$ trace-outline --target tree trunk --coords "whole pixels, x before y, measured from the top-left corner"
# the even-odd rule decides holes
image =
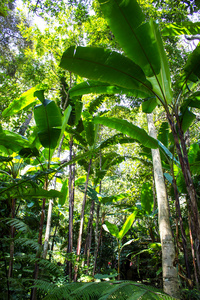
[[[162,254],[163,283],[163,288],[166,293],[174,297],[180,298],[178,283],[178,276],[176,268],[174,265],[175,255],[175,249],[171,229],[169,218],[169,213],[167,195],[164,180],[161,161],[159,149],[152,149],[152,154],[154,173],[154,177],[156,188],[157,199],[158,205],[158,217],[160,236],[161,240]],[[153,114],[147,114],[148,127],[149,131],[149,135],[156,139],[157,137],[156,131],[153,120]]]
[[[102,216],[102,222],[100,231],[98,240],[96,249],[94,259],[93,275],[94,276],[96,271],[97,261],[98,254],[101,241],[101,239],[103,227],[104,222],[105,218],[105,213],[103,213]],[[99,209],[100,207],[100,202],[99,204]]]
[[[24,136],[25,133],[29,125],[32,118],[32,112],[28,114],[27,118],[22,125],[19,130],[19,134],[23,136]]]
[[[73,249],[73,220],[74,202],[74,189],[75,171],[73,165],[70,165],[69,168],[69,184],[68,182],[69,190],[69,225],[68,244],[67,253],[72,253]],[[69,280],[70,282],[72,279],[72,263],[71,261],[67,261],[67,265]],[[70,142],[70,148],[69,159],[71,160],[73,155],[72,154],[73,141],[73,137],[71,137]]]
[[[95,201],[93,199],[91,204],[90,211],[90,216],[88,222],[87,230],[87,234],[85,243],[84,252],[84,257],[88,256],[87,257],[87,265],[89,268],[89,258],[91,245],[92,233],[93,214],[94,214]]]
[[[82,236],[84,221],[85,206],[86,202],[87,194],[87,189],[89,180],[89,176],[92,162],[92,159],[90,159],[86,181],[84,195],[82,206],[81,215],[81,220],[80,224],[79,233],[77,244],[77,257],[76,261],[78,262],[80,258],[81,246],[82,240]],[[76,264],[75,269],[74,280],[76,283],[77,279],[78,267]]]
[[[39,228],[38,243],[38,247],[39,247],[36,254],[36,259],[40,258],[42,249],[41,250],[42,244],[42,235],[44,222],[45,212],[45,206],[46,198],[43,198],[43,200],[41,216]],[[36,260],[34,270],[33,279],[36,280],[38,279],[39,271],[39,267],[37,262]],[[36,298],[37,288],[33,287],[31,291],[31,300],[36,300]]]
[[[43,259],[46,259],[49,243],[50,232],[51,230],[51,219],[52,215],[53,203],[53,199],[52,201],[50,198],[49,203],[47,218],[47,223],[46,227],[45,238],[43,252]]]
[[[176,181],[174,177],[173,180],[173,184],[175,197],[176,203],[176,209],[179,220],[179,224],[182,238],[182,242],[184,254],[185,266],[186,266],[187,278],[190,287],[191,289],[191,275],[189,265],[188,255],[187,242],[185,231],[183,224],[183,222],[180,205],[179,198],[179,196]]]
[[[176,127],[172,118],[169,114],[167,116],[173,135],[177,152],[179,159],[182,171],[184,178],[187,191],[189,198],[189,208],[191,215],[191,220],[193,229],[194,229],[192,233],[193,234],[195,239],[195,243],[199,245],[200,241],[200,216],[198,211],[197,202],[197,197],[192,178],[189,164],[185,141],[179,118],[176,113],[176,116],[178,132],[178,134],[176,128]],[[197,259],[199,259],[200,252],[199,254],[200,249],[196,251]],[[179,144],[179,140],[180,138],[180,142]],[[200,274],[200,270],[199,268],[199,272]],[[181,147],[180,145],[181,142]]]
[[[10,250],[10,259],[9,263],[8,278],[11,278],[12,276],[13,270],[13,266],[14,250],[14,242],[15,232],[15,228],[12,224],[10,228],[11,233],[11,237]],[[11,211],[11,218],[14,219],[15,217],[15,200],[16,199],[12,198],[12,202],[11,206],[12,204]]]
[[[51,224],[52,214],[53,206],[54,202],[52,198],[50,201],[49,199],[49,203],[47,217],[47,223],[46,227],[45,238],[43,252],[43,259],[46,259],[49,243],[50,234],[51,228]],[[57,153],[57,157],[60,158],[62,144],[65,136],[63,135],[59,145]],[[53,188],[56,189],[56,177],[54,177],[53,182]]]

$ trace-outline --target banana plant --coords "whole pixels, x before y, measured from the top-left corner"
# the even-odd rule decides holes
[[[123,238],[131,227],[133,223],[135,220],[137,214],[137,210],[135,210],[126,220],[121,229],[120,231],[117,226],[107,221],[103,225],[104,230],[108,232],[113,236],[116,238],[118,247],[118,280],[120,280],[120,258],[121,252],[124,247],[128,245],[134,241],[134,239],[132,239],[123,244],[122,245],[122,240]]]
[[[190,105],[199,106],[198,101],[198,96],[194,94],[191,95],[194,101],[188,101],[186,109],[181,106],[182,99],[184,96],[188,86],[194,88],[200,77],[200,46],[198,45],[188,58],[188,60],[180,75],[178,96],[173,95],[169,66],[158,25],[154,21],[145,22],[145,17],[141,9],[136,0],[123,1],[121,0],[108,0],[110,1],[99,0],[100,7],[116,39],[119,43],[124,52],[124,54],[107,49],[72,46],[64,52],[59,66],[65,69],[87,78],[109,84],[118,88],[127,89],[127,95],[130,91],[135,91],[144,94],[143,98],[146,99],[143,111],[152,112],[157,105],[163,106],[171,129],[184,180],[188,195],[194,229],[193,234],[196,240],[200,241],[200,217],[197,206],[197,196],[192,179],[184,135],[184,131],[191,123],[194,116],[190,114]],[[101,124],[107,122],[103,119],[99,118],[97,122]],[[118,124],[118,129],[122,127],[122,124]],[[199,257],[199,251],[197,248],[197,253]]]

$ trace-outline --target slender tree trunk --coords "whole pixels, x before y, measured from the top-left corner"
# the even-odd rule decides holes
[[[187,150],[183,132],[181,128],[181,126],[178,115],[176,114],[177,125],[178,129],[178,133],[177,133],[175,124],[171,116],[168,114],[167,116],[173,135],[177,152],[179,159],[182,171],[184,178],[187,191],[189,198],[189,207],[191,215],[191,221],[194,229],[192,233],[194,235],[195,239],[195,243],[198,244],[200,243],[200,216],[198,211],[197,202],[197,197],[192,178],[189,164]],[[196,253],[198,260],[200,253],[200,248]],[[180,138],[180,142],[179,144],[179,140]],[[181,147],[180,145],[181,142]],[[199,272],[200,274],[200,269]]]
[[[46,259],[49,243],[49,240],[51,228],[51,222],[53,206],[53,200],[51,199],[50,198],[49,203],[47,218],[47,222],[45,236],[44,246],[43,253],[43,259]]]
[[[8,278],[11,278],[12,276],[13,270],[13,266],[14,250],[14,242],[15,232],[15,228],[12,224],[10,228],[11,235],[10,252],[9,271],[8,269]],[[11,218],[14,219],[15,217],[15,200],[16,202],[15,198],[12,198],[12,202],[11,206],[12,204],[11,211]]]
[[[73,249],[73,220],[74,202],[74,184],[75,174],[75,170],[73,165],[70,165],[69,168],[69,184],[68,182],[69,190],[69,227],[68,242],[68,246],[67,253],[72,253]],[[67,265],[69,280],[70,282],[72,279],[72,263],[71,261],[67,261]],[[69,158],[71,161],[73,154],[73,149],[72,151],[73,143],[73,137],[71,137],[70,142],[70,151]]]
[[[175,259],[175,250],[173,238],[170,225],[168,203],[166,189],[163,174],[161,161],[159,149],[152,149],[152,154],[154,173],[154,177],[156,188],[158,207],[158,217],[160,236],[161,240],[162,254],[163,283],[163,288],[166,293],[172,296],[179,298],[180,294],[178,284],[178,276],[176,268],[173,263]],[[149,135],[156,139],[157,137],[156,131],[153,120],[153,114],[147,114],[147,118],[149,131]]]
[[[84,195],[82,206],[81,215],[81,220],[80,224],[79,233],[77,244],[77,257],[76,261],[78,262],[80,258],[81,247],[82,239],[83,228],[84,220],[85,207],[87,195],[87,189],[89,180],[89,176],[92,162],[92,159],[90,159],[86,181]],[[74,280],[76,283],[77,279],[78,267],[76,264],[75,269]]]
[[[51,252],[49,256],[49,261],[51,261],[52,254],[51,254],[53,251],[55,240],[58,226],[58,223],[57,223],[55,228],[52,241],[51,248]],[[59,217],[59,212],[58,215]]]
[[[97,263],[97,259],[100,246],[102,233],[104,221],[105,219],[105,213],[103,213],[102,216],[102,222],[100,231],[97,245],[94,259],[94,265],[93,272],[93,276],[95,275]],[[100,205],[99,206],[100,208]]]
[[[36,255],[36,259],[39,259],[41,255],[42,247],[42,235],[44,222],[45,212],[45,208],[46,198],[43,198],[43,200],[41,216],[39,228],[38,245],[39,248],[38,249]],[[36,280],[38,279],[39,271],[39,266],[37,261],[36,260],[34,270],[33,279]],[[36,300],[37,298],[36,299],[37,288],[33,288],[31,291],[31,300]]]
[[[23,136],[24,136],[25,133],[29,125],[32,118],[32,112],[28,114],[27,118],[20,128],[19,130],[19,134]]]
[[[43,258],[46,259],[49,243],[49,242],[51,227],[52,211],[54,202],[52,201],[54,200],[49,200],[49,204],[47,218],[47,224],[46,228],[44,245],[43,254]],[[65,137],[64,133],[61,139],[59,144],[57,153],[57,157],[60,158],[62,146]],[[67,93],[62,85],[62,88],[66,94],[63,106],[63,111],[66,109],[69,96],[68,91]],[[53,188],[56,189],[56,177],[54,177],[53,184]],[[70,89],[71,87],[71,72],[70,74]]]
[[[87,265],[89,268],[89,258],[91,245],[92,233],[93,214],[94,214],[95,201],[93,200],[92,199],[90,210],[90,216],[88,222],[87,230],[87,234],[85,243],[84,252],[84,257],[87,257]]]
[[[194,245],[192,233],[192,229],[191,228],[192,226],[190,218],[190,216],[188,213],[189,223],[189,229],[190,239],[192,254],[193,261],[194,273],[196,284],[197,288],[199,288],[199,282],[198,277],[196,264],[195,257]]]
[[[191,288],[191,275],[189,266],[188,255],[187,243],[186,236],[183,224],[182,216],[180,206],[178,191],[176,181],[174,177],[173,179],[173,183],[175,198],[176,202],[176,206],[177,214],[179,218],[179,224],[182,238],[182,242],[184,254],[184,257],[186,269],[188,282],[190,285]]]

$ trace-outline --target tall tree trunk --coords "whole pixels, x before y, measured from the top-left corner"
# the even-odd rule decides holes
[[[45,238],[43,252],[43,259],[46,259],[49,243],[49,240],[51,228],[51,222],[53,206],[53,201],[51,198],[49,201],[49,204],[47,216],[47,223],[46,227]]]
[[[44,222],[45,212],[45,206],[46,198],[43,198],[42,210],[41,215],[39,228],[38,243],[38,249],[36,255],[36,259],[40,258],[42,249],[42,235]],[[39,271],[39,266],[37,261],[36,260],[34,270],[33,279],[36,280],[38,279]],[[32,288],[31,293],[31,300],[36,300],[37,298],[36,299],[37,288]]]
[[[43,252],[43,258],[46,259],[49,243],[49,242],[51,227],[52,212],[53,206],[54,203],[52,199],[50,201],[49,199],[49,204],[47,218],[47,223],[46,228],[44,245]],[[69,96],[68,92],[66,92],[64,87],[62,84],[62,90],[64,91],[65,95],[65,97],[63,105],[63,111],[65,111],[69,97]],[[60,141],[57,152],[57,157],[60,158],[62,146],[65,137],[64,133]],[[54,177],[53,184],[53,188],[56,189],[56,177]],[[70,74],[70,89],[71,87],[71,72]],[[50,163],[49,161],[49,165],[50,167]]]
[[[15,231],[15,227],[12,225],[11,224],[10,230],[11,234],[10,251],[10,259],[9,263],[8,278],[11,278],[12,276],[13,270],[13,266],[14,250],[14,243]],[[15,200],[16,202],[15,198],[12,198],[11,209],[11,218],[14,219],[15,217]]]
[[[98,254],[101,241],[103,226],[105,218],[105,213],[103,213],[102,216],[102,221],[100,231],[98,240],[96,249],[94,259],[93,275],[94,276],[96,271],[97,261]],[[99,203],[99,207],[100,209],[100,205]]]
[[[168,203],[166,189],[163,174],[161,161],[159,149],[152,149],[152,154],[154,173],[154,177],[156,188],[158,207],[158,217],[160,236],[161,240],[162,254],[163,283],[163,288],[166,293],[172,296],[179,298],[180,294],[178,284],[178,276],[176,268],[173,263],[175,259],[175,250],[173,238],[170,225]],[[149,135],[156,139],[157,135],[153,120],[153,114],[147,114],[148,127],[149,131]]]
[[[51,247],[50,251],[51,250],[49,257],[49,261],[51,261],[52,256],[51,252],[52,254],[54,246],[56,236],[57,230],[59,224],[59,220],[58,223],[56,225],[54,232],[52,242]],[[58,215],[59,217],[59,212]]]
[[[173,179],[173,184],[175,197],[176,203],[176,209],[179,220],[179,224],[182,238],[182,242],[184,254],[185,266],[186,266],[187,278],[190,288],[191,286],[191,275],[189,265],[188,254],[187,243],[185,231],[183,224],[183,222],[180,205],[179,196],[176,181],[174,177]]]
[[[84,252],[84,257],[87,257],[87,265],[89,268],[89,258],[91,245],[92,233],[93,214],[94,214],[95,201],[93,200],[92,199],[90,210],[90,216],[88,222],[87,230],[87,234],[85,243]]]
[[[70,165],[69,168],[69,180],[68,184],[69,188],[69,225],[68,244],[67,253],[72,253],[73,247],[73,220],[74,202],[74,189],[75,171],[75,167],[74,165]],[[72,279],[72,263],[71,261],[67,261],[67,265],[69,280],[70,282]],[[71,161],[73,154],[73,137],[71,137],[69,145],[70,145],[70,149],[69,158]]]
[[[32,118],[32,111],[28,114],[27,118],[22,125],[19,130],[19,134],[23,136],[24,136],[25,133],[29,125]]]
[[[177,127],[176,126],[173,119],[171,115],[167,114],[167,116],[173,135],[177,152],[179,159],[182,171],[184,178],[187,191],[189,198],[188,197],[189,203],[189,210],[191,215],[192,229],[192,233],[195,239],[195,244],[199,246],[200,240],[200,216],[198,211],[197,202],[197,195],[194,186],[192,178],[189,164],[187,151],[183,131],[182,131],[178,113],[176,113]],[[199,260],[200,251],[200,247],[199,249],[196,249],[196,252],[197,260]],[[200,265],[199,267],[199,275],[200,273]],[[175,128],[178,128],[178,132],[177,134],[177,129]],[[180,138],[180,142],[179,144],[179,140]]]
[[[81,213],[81,219],[80,223],[79,234],[77,244],[77,257],[76,261],[78,262],[80,258],[81,246],[82,241],[82,237],[84,221],[85,206],[86,202],[87,194],[87,190],[89,179],[90,171],[92,163],[92,159],[90,159],[86,181],[84,195],[82,206]],[[74,280],[76,283],[77,279],[78,271],[78,267],[76,264],[75,269]]]

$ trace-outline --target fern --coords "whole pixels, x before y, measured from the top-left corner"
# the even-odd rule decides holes
[[[47,281],[41,280],[35,280],[35,282],[33,286],[30,287],[33,288],[37,288],[41,290],[42,292],[47,293],[51,293],[54,288],[55,290],[55,284],[51,283]]]
[[[7,218],[7,219],[0,220],[5,222],[6,220],[6,224],[7,224],[14,227],[19,231],[24,233],[31,232],[31,231],[28,225],[23,222],[22,220],[18,219],[14,218],[16,219]]]
[[[40,259],[38,263],[41,268],[42,266],[45,270],[49,270],[52,273],[60,273],[60,267],[56,264],[47,260],[43,259]]]
[[[72,300],[104,300],[109,299],[124,300],[149,300],[153,299],[162,300],[170,300],[175,299],[152,287],[147,286],[135,282],[127,281],[121,281],[115,282],[108,281],[110,282],[103,282],[95,283],[97,282],[83,283],[69,283],[62,286],[53,288],[52,284],[49,286],[50,288],[48,295],[43,300],[59,300],[63,299]],[[41,288],[39,284],[37,287],[43,289],[41,290],[47,289],[47,284],[41,284]]]
[[[15,241],[15,243],[21,246],[25,246],[23,247],[27,246],[30,247],[35,250],[37,251],[42,246],[38,244],[37,240],[35,240],[27,238],[17,238]]]

